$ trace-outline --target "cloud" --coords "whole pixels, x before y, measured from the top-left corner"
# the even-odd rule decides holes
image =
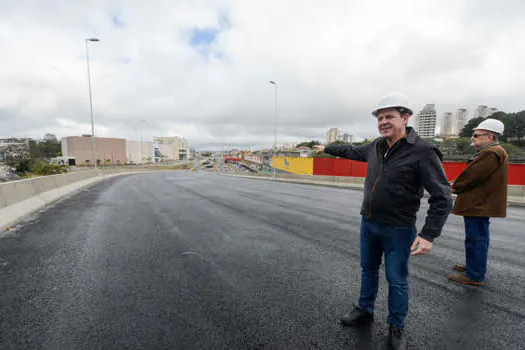
[[[121,28],[126,26],[125,22],[117,15],[113,15],[112,17],[112,21],[115,26],[117,27],[121,27]]]
[[[189,43],[207,62],[211,59],[222,60],[226,58],[225,54],[218,49],[217,44],[221,34],[231,28],[231,22],[225,14],[223,14],[218,16],[216,26],[210,27],[193,27],[189,36]]]
[[[440,1],[354,2],[335,0],[321,4],[317,1],[243,1],[239,0],[207,1],[106,1],[98,0],[82,3],[60,0],[40,1],[0,2],[0,118],[1,136],[25,136],[40,137],[49,132],[62,136],[90,133],[90,122],[85,45],[84,38],[96,37],[102,40],[89,46],[95,129],[99,135],[139,139],[139,120],[144,119],[144,137],[177,135],[188,138],[195,148],[219,147],[223,144],[270,147],[273,142],[273,86],[267,82],[275,79],[279,84],[277,125],[278,142],[323,139],[327,128],[336,127],[362,137],[378,135],[370,111],[383,93],[401,90],[410,97],[417,109],[428,103],[438,103],[438,114],[462,106],[472,108],[482,103],[508,111],[524,110],[525,78],[525,31],[520,15],[525,9],[522,1]]]
[[[220,60],[224,58],[224,54],[220,52],[214,52],[214,45],[217,41],[221,32],[219,29],[213,28],[193,28],[190,39],[190,43],[195,49],[205,60],[209,60],[211,58],[215,58]]]
[[[192,45],[196,47],[209,46],[213,44],[217,39],[219,32],[217,29],[209,28],[202,29],[194,28],[191,37],[190,41]]]

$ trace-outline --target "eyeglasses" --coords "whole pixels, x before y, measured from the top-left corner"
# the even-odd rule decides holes
[[[486,136],[490,134],[476,134],[476,133],[472,135],[473,138],[477,138],[481,136]]]

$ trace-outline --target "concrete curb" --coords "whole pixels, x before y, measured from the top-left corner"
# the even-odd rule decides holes
[[[261,180],[274,181],[288,183],[294,183],[311,185],[347,189],[363,190],[364,186],[363,184],[355,183],[336,183],[321,181],[302,179],[279,178],[265,177],[251,176],[241,175],[223,174],[217,173],[222,176],[238,177],[250,179]]]
[[[222,176],[237,177],[259,180],[273,181],[289,183],[295,183],[338,188],[356,190],[364,190],[364,184],[354,183],[335,183],[323,181],[302,179],[280,178],[276,177],[275,179],[270,177],[239,175],[217,173]],[[525,207],[525,198],[509,196],[507,200],[507,206]],[[428,197],[428,195],[425,191],[425,197]],[[457,197],[453,194],[453,198]]]

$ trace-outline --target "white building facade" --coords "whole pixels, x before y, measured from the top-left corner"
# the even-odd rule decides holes
[[[488,106],[484,105],[480,105],[475,109],[473,114],[473,118],[477,118],[480,117],[485,118],[489,117],[493,114],[499,111],[498,110],[497,108],[488,108]]]
[[[346,133],[343,133],[339,138],[340,141],[344,141],[343,142],[352,144],[354,141],[354,136],[350,134]]]
[[[414,128],[421,137],[426,138],[431,138],[435,137],[436,121],[436,113],[435,104],[426,104],[423,108],[415,117],[414,122]]]
[[[127,163],[136,164],[142,164],[154,162],[154,154],[153,143],[144,141],[145,142],[126,140],[126,155]]]
[[[340,130],[337,128],[330,128],[326,133],[326,144],[330,144],[336,142],[339,138],[340,134]]]
[[[440,133],[442,137],[449,137],[454,136],[454,122],[452,113],[448,112],[443,113],[443,117],[441,125],[441,131]]]
[[[462,130],[466,125],[468,121],[468,113],[467,109],[463,108],[460,108],[456,111],[455,116],[455,135],[458,136]]]
[[[189,148],[189,144],[187,140],[176,136],[174,137],[154,137],[153,140],[154,157],[156,162],[163,161],[170,161],[187,160],[191,159],[191,154]]]

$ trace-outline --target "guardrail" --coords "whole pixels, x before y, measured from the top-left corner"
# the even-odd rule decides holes
[[[35,178],[12,181],[10,182],[0,183],[0,209],[6,207],[51,190],[71,184],[80,181],[95,177],[99,175],[96,171],[90,170],[91,171],[86,171],[39,177]]]

